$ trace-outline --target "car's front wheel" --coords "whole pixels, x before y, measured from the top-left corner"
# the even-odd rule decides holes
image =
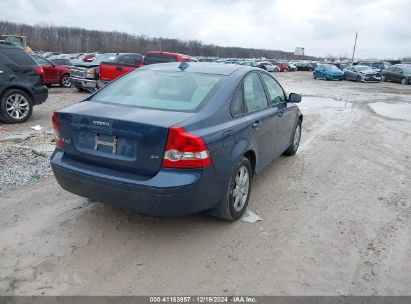
[[[252,175],[253,177],[250,161],[247,157],[242,157],[239,163],[233,173],[228,184],[226,194],[223,200],[218,207],[214,210],[210,210],[210,213],[223,219],[229,221],[234,221],[239,219],[244,213],[247,208],[251,190],[252,184]]]
[[[294,155],[297,151],[300,143],[301,135],[301,128],[302,124],[300,118],[294,130],[294,135],[293,133],[292,141],[290,145],[284,153],[284,155],[290,156]]]
[[[361,77],[359,76],[356,77],[356,82],[361,82]]]
[[[315,73],[313,73],[313,78],[316,79],[317,77]]]
[[[403,85],[407,85],[408,83],[407,79],[406,78],[402,78],[401,82]]]
[[[60,86],[63,87],[67,88],[71,87],[72,83],[71,82],[70,77],[69,75],[65,75],[61,77],[60,82]]]
[[[387,79],[385,75],[382,76],[382,81],[385,82],[387,82]]]
[[[29,119],[32,114],[33,108],[33,102],[31,97],[25,92],[19,89],[10,89],[4,93],[0,100],[0,120],[6,123],[20,123],[25,121]]]

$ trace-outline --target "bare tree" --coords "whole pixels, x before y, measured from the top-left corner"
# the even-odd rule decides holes
[[[57,51],[66,53],[89,52],[135,52],[144,53],[151,50],[175,52],[180,53],[189,54],[193,56],[211,56],[229,58],[257,58],[294,59],[293,53],[276,50],[270,50],[235,47],[223,47],[210,44],[204,44],[200,41],[196,40],[182,40],[157,37],[149,37],[141,35],[134,35],[112,31],[105,31],[89,30],[73,27],[54,26],[43,23],[32,26],[5,21],[0,21],[0,34],[21,34],[27,36],[28,44],[33,50],[46,51]],[[305,56],[301,59],[315,59],[315,57]]]

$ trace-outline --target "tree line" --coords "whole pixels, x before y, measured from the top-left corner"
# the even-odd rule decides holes
[[[236,47],[224,47],[211,44],[205,44],[198,40],[184,40],[165,38],[148,37],[143,35],[136,35],[114,31],[106,31],[88,30],[83,28],[71,27],[57,26],[42,24],[32,25],[22,24],[5,21],[0,21],[0,34],[17,34],[27,36],[28,45],[35,51],[56,51],[64,53],[95,52],[105,53],[108,52],[133,52],[144,53],[148,51],[164,51],[180,53],[196,56],[212,56],[226,58],[261,58],[292,59],[314,59],[314,57],[306,56],[296,56],[291,52],[286,52],[278,50],[272,50],[248,48]]]

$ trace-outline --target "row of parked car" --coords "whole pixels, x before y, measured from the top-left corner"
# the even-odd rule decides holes
[[[373,66],[363,65],[352,65],[347,67],[342,70],[335,65],[331,64],[319,64],[315,69],[313,73],[313,79],[334,80],[350,80],[360,82],[372,82],[389,81],[401,83],[404,85],[411,84],[411,64],[396,64],[382,70],[371,67]]]

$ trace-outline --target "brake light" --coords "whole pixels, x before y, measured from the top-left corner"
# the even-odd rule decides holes
[[[180,127],[174,126],[169,129],[165,151],[162,164],[162,168],[203,168],[211,165],[211,158],[206,145],[201,137],[192,134],[186,133],[184,129]]]
[[[59,127],[58,123],[57,116],[56,112],[53,112],[52,119],[52,123],[54,131],[54,134],[56,142],[56,146],[61,147],[63,147],[63,143],[60,136],[59,131]]]
[[[42,83],[44,84],[44,69],[43,71],[42,67],[35,67],[34,70],[36,73],[40,74]]]

